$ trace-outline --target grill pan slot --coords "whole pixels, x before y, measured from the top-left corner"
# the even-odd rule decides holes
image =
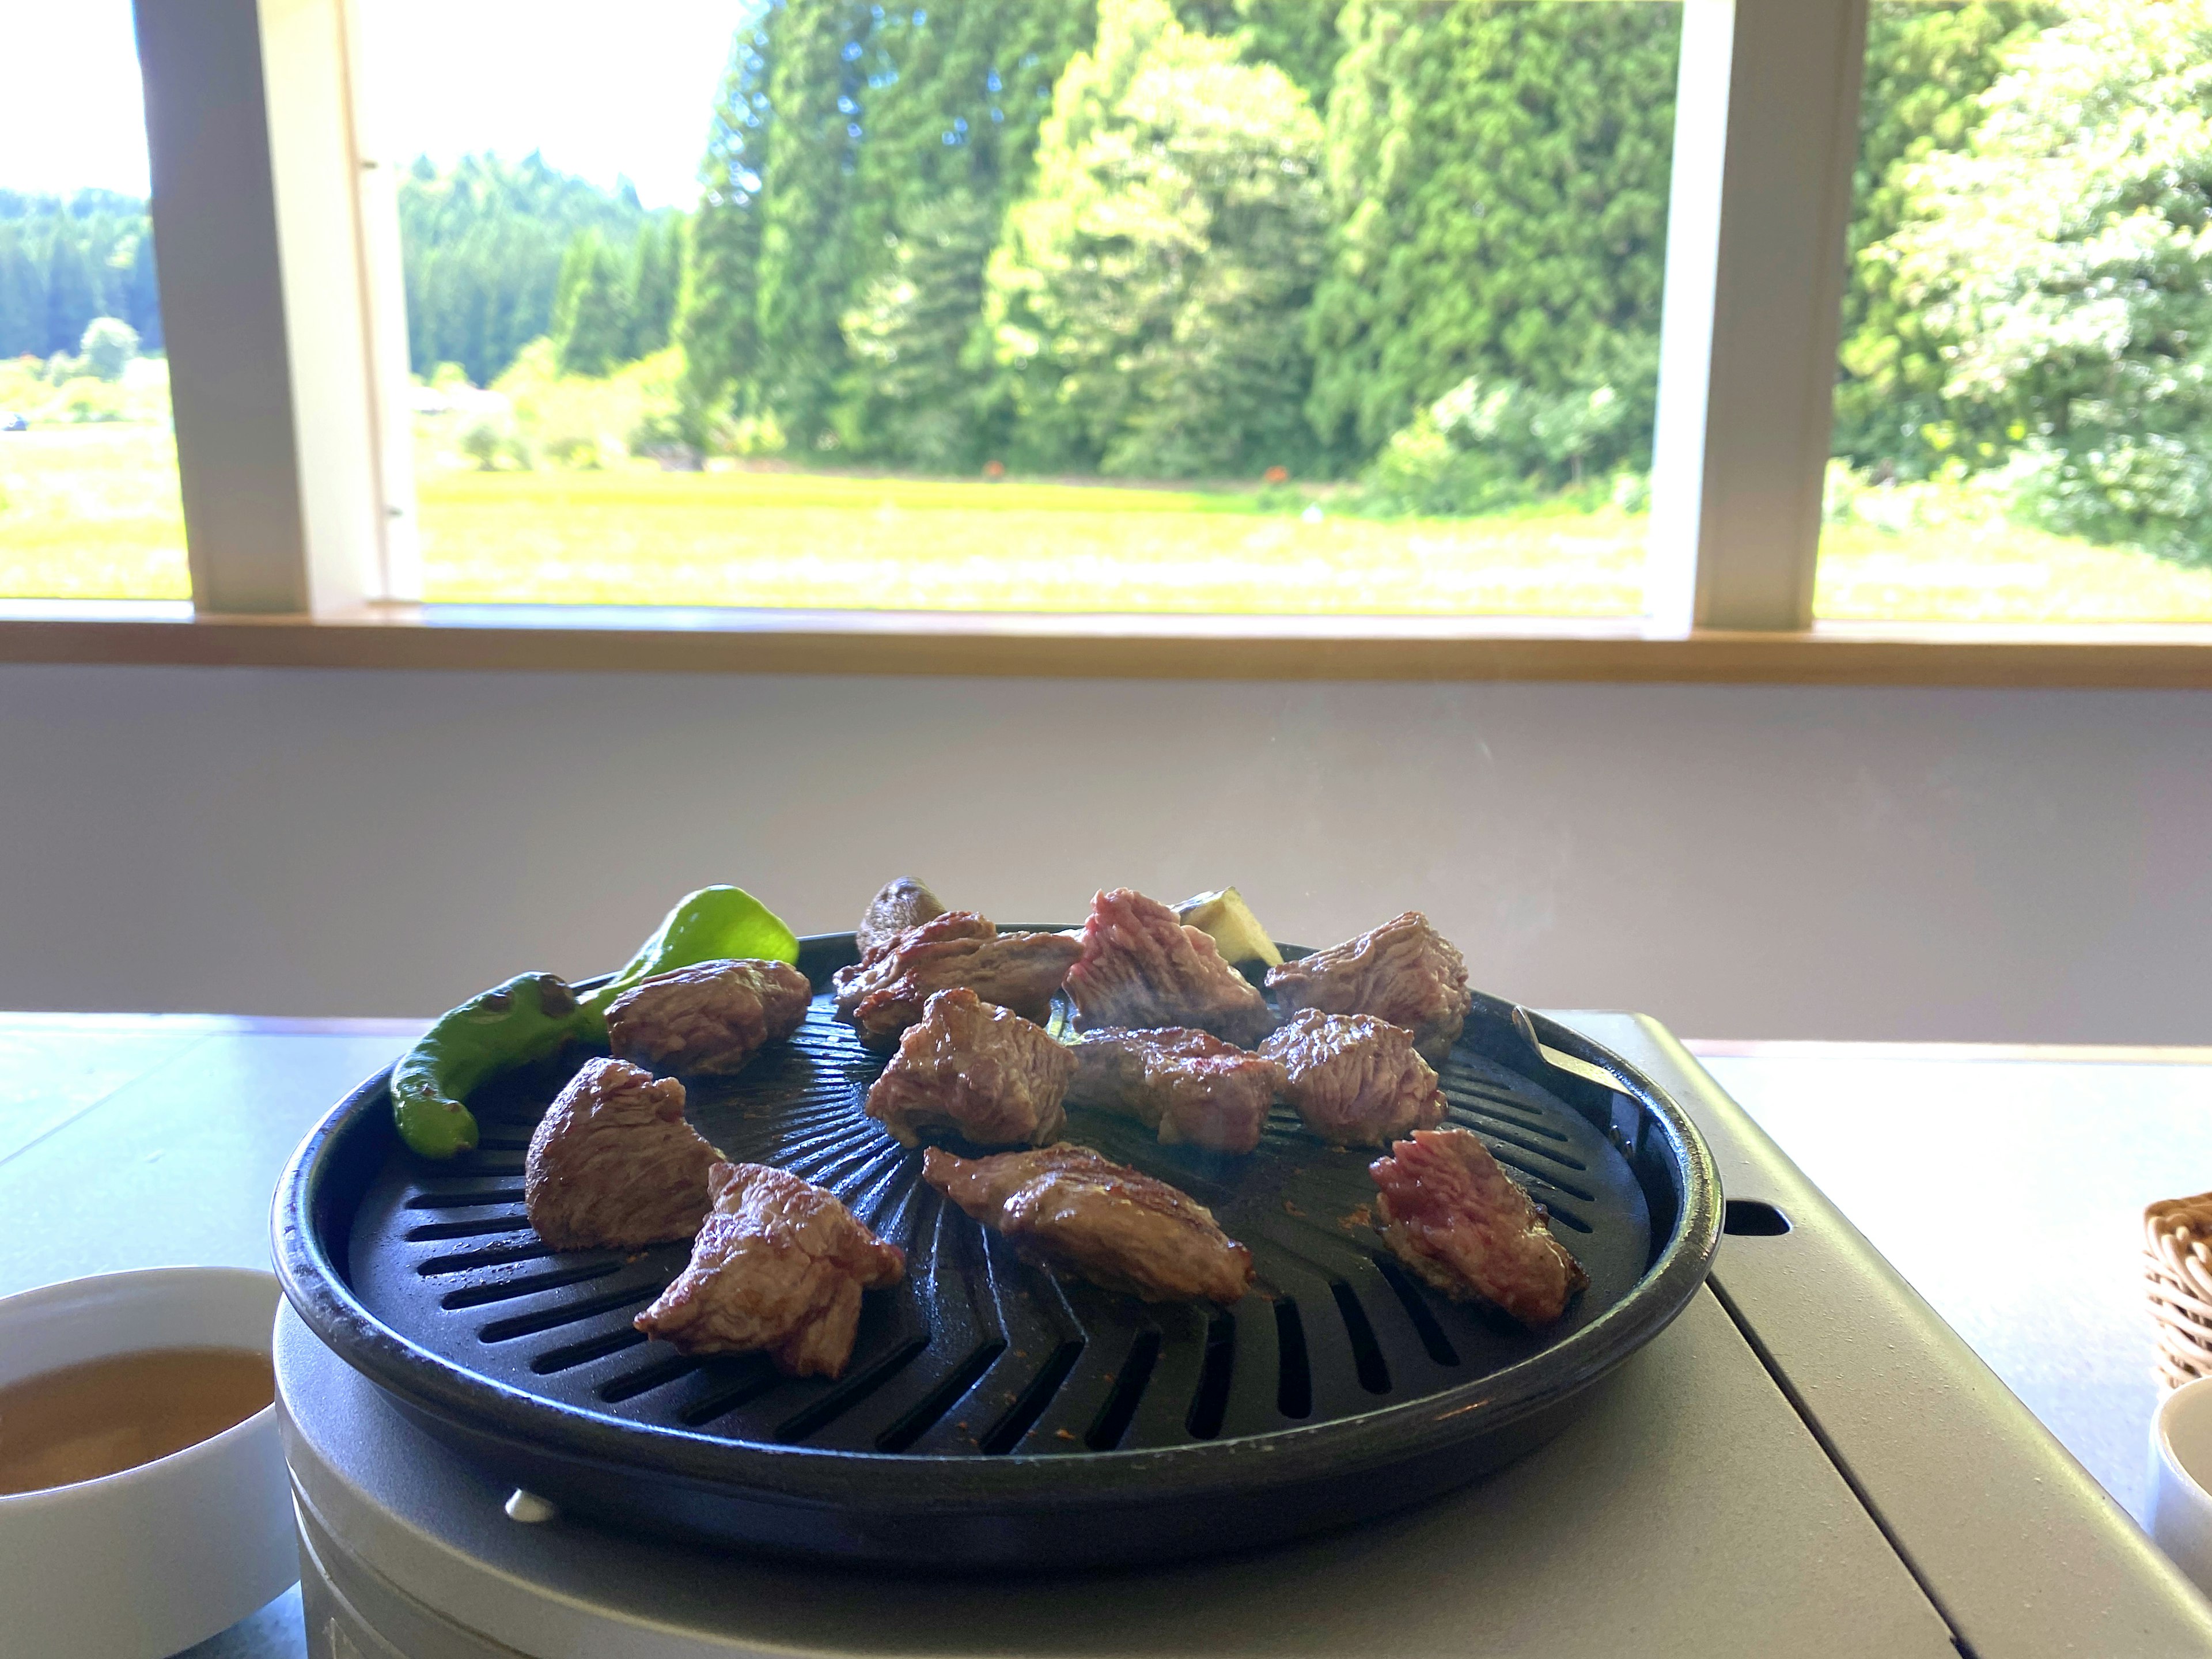
[[[1084,1437],[1085,1444],[1094,1451],[1117,1449],[1127,1431],[1157,1365],[1163,1342],[1162,1332],[1155,1326],[1139,1329],[1114,1381],[1114,1388],[1089,1431]]]
[[[432,1210],[479,1207],[523,1203],[525,1197],[524,1189],[519,1186],[482,1191],[453,1192],[434,1189],[412,1193],[404,1201],[404,1207],[414,1210]]]

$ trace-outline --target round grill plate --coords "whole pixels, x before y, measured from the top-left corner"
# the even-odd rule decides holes
[[[1347,1516],[1342,1497],[1307,1516],[1297,1494],[1339,1482],[1397,1443],[1458,1449],[1358,1499],[1360,1513],[1465,1479],[1548,1433],[1559,1404],[1668,1319],[1702,1276],[1717,1234],[1717,1188],[1687,1121],[1618,1060],[1581,1044],[1635,1093],[1610,1091],[1534,1061],[1506,1006],[1484,998],[1441,1075],[1453,1123],[1476,1132],[1541,1204],[1592,1281],[1558,1325],[1531,1334],[1491,1309],[1443,1298],[1397,1265],[1371,1226],[1370,1152],[1326,1148],[1279,1107],[1249,1158],[1160,1145],[1133,1121],[1074,1108],[1066,1136],[1182,1188],[1254,1253],[1257,1286],[1232,1309],[1146,1304],[1031,1265],[919,1182],[921,1152],[900,1147],[860,1109],[884,1058],[864,1049],[819,995],[799,1033],[732,1078],[686,1085],[692,1121],[732,1158],[778,1164],[829,1188],[909,1258],[906,1281],[866,1297],[853,1358],[839,1380],[782,1378],[762,1356],[688,1358],[629,1323],[687,1261],[685,1244],[635,1253],[551,1251],[531,1231],[521,1202],[522,1162],[532,1127],[581,1056],[501,1078],[471,1102],[483,1131],[477,1151],[444,1164],[414,1158],[392,1134],[383,1079],[373,1079],[309,1139],[278,1201],[279,1254],[295,1303],[318,1333],[437,1432],[570,1504],[725,1540],[898,1561],[1091,1561],[1239,1543]],[[1280,1514],[1249,1504],[1227,1533],[1202,1522],[1210,1502],[1279,1485]],[[800,966],[818,986],[854,954],[849,935],[807,941]],[[1111,1517],[1146,1508],[1153,1524],[1122,1537]],[[1058,1516],[1049,1530],[972,1523]],[[1157,1500],[1185,1498],[1176,1524],[1160,1525]],[[1090,1529],[1063,1524],[1089,1503],[1098,1509]],[[1474,1438],[1438,1430],[1486,1415]]]

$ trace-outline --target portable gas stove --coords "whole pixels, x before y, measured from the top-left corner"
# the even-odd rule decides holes
[[[447,1419],[441,1398],[373,1381],[286,1308],[276,1334],[279,1407],[298,1508],[309,1651],[318,1656],[586,1656],[1311,1653],[1938,1656],[2212,1654],[2212,1610],[2009,1394],[1658,1025],[1632,1015],[1583,1014],[1540,1024],[1554,1042],[1601,1043],[1701,1129],[1727,1195],[1726,1243],[1709,1278],[1604,1364],[1605,1309],[1548,1352],[1592,1354],[1565,1415],[1559,1373],[1501,1416],[1528,1368],[1496,1354],[1498,1385],[1428,1378],[1393,1321],[1343,1312],[1346,1330],[1369,1324],[1376,1364],[1354,1340],[1342,1387],[1385,1401],[1408,1377],[1425,1389],[1434,1449],[1328,1464],[1346,1525],[1299,1542],[1082,1574],[1014,1566],[1044,1536],[1047,1558],[1084,1559],[1082,1542],[1054,1549],[1042,1511],[1013,1486],[1000,1522],[966,1523],[981,1571],[914,1571],[932,1552],[894,1529],[904,1568],[793,1562],[665,1537],[742,1536],[758,1523],[721,1486],[718,1464],[654,1466],[649,1486],[597,1481],[586,1440],[542,1465],[588,1504],[520,1490],[496,1410],[513,1394],[535,1412],[561,1408],[533,1379],[605,1359],[643,1393],[669,1388],[706,1421],[769,1397],[774,1384],[643,1371],[622,1346],[576,1358],[574,1340],[526,1348],[518,1382],[471,1379],[477,1426]],[[903,1454],[957,1424],[963,1468],[1049,1462],[1012,1456],[1083,1373],[1066,1337],[1006,1407],[972,1425],[937,1407],[976,1389],[1000,1358],[936,1376],[920,1349],[894,1367],[922,1402],[870,1427],[871,1443]],[[1288,1407],[1328,1423],[1322,1400],[1208,1395],[1209,1322],[1196,1316],[1172,1426],[1115,1415],[1115,1377],[1100,1375],[1078,1422],[1162,1437],[1158,1457],[1278,1443]],[[1105,1498],[1099,1527],[1184,1534],[1194,1510],[1234,1538],[1282,1535],[1264,1476],[1239,1516],[1234,1482]],[[811,1556],[881,1553],[851,1492],[782,1499]],[[618,1281],[613,1270],[531,1291],[579,1308]],[[870,1474],[885,1510],[923,1514],[894,1464]],[[1389,1507],[1449,1484],[1432,1466],[1456,1458],[1483,1479],[1412,1507]],[[1407,1301],[1410,1329],[1456,1355],[1482,1334],[1424,1324]],[[373,1229],[378,1200],[368,1174],[338,1207]],[[1659,1239],[1690,1225],[1657,1206],[1621,1200]],[[1401,1288],[1368,1286],[1346,1261],[1334,1281],[1382,1308]],[[1601,1182],[1583,1180],[1579,1215],[1602,1227]],[[786,1401],[781,1423],[811,1431],[831,1419]],[[1434,1419],[1500,1423],[1454,1442]],[[1288,1341],[1266,1356],[1270,1378],[1290,1374]],[[495,1266],[511,1275],[554,1271],[527,1258]],[[1284,1248],[1312,1257],[1321,1246],[1291,1233]],[[460,1305],[498,1300],[461,1283]],[[1348,1402],[1346,1423],[1388,1416]],[[1177,1338],[1154,1338],[1151,1370]],[[1308,1387],[1335,1387],[1316,1360]],[[429,1313],[416,1342],[441,1340]],[[604,1403],[633,1384],[599,1382]]]

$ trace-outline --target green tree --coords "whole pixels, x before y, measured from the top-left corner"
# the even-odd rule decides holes
[[[154,240],[149,226],[132,239],[123,316],[139,333],[143,349],[151,354],[165,350],[165,338],[161,325]]]
[[[1001,361],[1013,379],[1030,465],[1095,464],[1110,473],[1162,476],[1244,475],[1276,464],[1311,466],[1316,445],[1299,413],[1310,380],[1303,320],[1322,259],[1328,209],[1320,176],[1322,131],[1303,93],[1276,67],[1241,63],[1234,43],[1184,30],[1163,0],[1103,0],[1095,51],[1077,56],[1062,76],[1040,142],[1033,193],[1014,209],[990,270],[988,309]]]
[[[510,365],[525,345],[550,332],[561,267],[577,232],[596,228],[611,247],[628,248],[648,217],[625,181],[611,191],[553,168],[535,153],[513,163],[490,155],[468,155],[442,173],[425,159],[417,160],[401,185],[398,201],[411,368],[426,375],[442,362],[459,362],[477,385],[487,385]]]
[[[43,271],[33,256],[17,224],[0,218],[0,359],[46,355],[46,309]]]
[[[1274,64],[1304,90],[1317,112],[1326,106],[1343,42],[1339,25],[1345,0],[1173,0],[1177,18],[1187,28],[1225,37],[1234,41],[1246,62]]]
[[[46,350],[49,353],[73,352],[88,324],[100,313],[100,297],[94,268],[71,217],[63,214],[53,220],[46,251]]]
[[[635,361],[665,348],[671,342],[682,270],[684,223],[681,215],[671,213],[659,215],[641,228],[633,249],[625,287],[629,301],[628,326],[623,354],[624,361]]]
[[[829,415],[844,357],[838,323],[848,304],[854,274],[847,234],[847,204],[863,134],[861,102],[868,78],[860,64],[872,21],[872,8],[858,0],[795,0],[769,13],[776,38],[768,94],[773,115],[764,129],[768,150],[761,239],[755,272],[760,348],[754,367],[758,400],[799,443],[812,448],[830,436]]]
[[[1942,455],[1924,434],[1946,437],[1975,416],[1943,398],[1948,340],[1929,331],[1927,317],[1899,289],[1895,263],[1875,248],[1902,227],[1911,208],[1913,171],[1938,153],[1964,151],[1983,112],[1982,97],[2002,71],[2008,52],[2057,19],[2057,8],[2047,0],[1950,0],[1950,3],[1876,6],[1870,15],[1845,296],[1833,447],[1853,463],[1917,474]]]
[[[1948,375],[1940,394],[2024,441],[2040,464],[2029,499],[2051,526],[2191,558],[2212,557],[2212,0],[2169,0],[2154,6],[2109,7],[2098,0],[2067,0],[2062,21],[2014,47],[1966,150],[1933,154],[1908,176],[1912,197],[1903,226],[1869,254],[1893,264],[1895,294],[1949,343]]]
[[[701,192],[687,238],[675,330],[685,367],[678,386],[683,421],[693,442],[704,447],[714,422],[753,396],[759,339],[757,281],[768,132],[772,110],[768,92],[772,40],[763,17],[741,25],[734,33],[700,170]]]
[[[1053,85],[1071,55],[1091,38],[1092,0],[947,0],[944,5],[887,8],[847,0],[782,0],[738,30],[702,174],[707,189],[692,239],[680,331],[690,363],[687,398],[702,409],[770,414],[800,447],[854,444],[872,453],[878,441],[857,404],[842,323],[891,264],[913,217],[961,190],[999,215],[1022,191]]]
[[[908,212],[888,270],[872,280],[842,325],[852,362],[838,416],[848,448],[934,471],[964,471],[981,463],[988,431],[976,406],[980,377],[969,357],[983,296],[985,265],[996,239],[999,216],[992,205],[962,188],[939,201]]]
[[[559,271],[550,331],[558,370],[564,374],[600,376],[624,358],[632,325],[623,269],[597,228],[586,228],[572,240]]]
[[[1332,448],[1370,454],[1419,410],[1470,377],[1549,395],[1612,385],[1644,406],[1615,440],[1625,453],[1648,453],[1652,386],[1620,386],[1620,364],[1649,356],[1659,319],[1679,27],[1678,8],[1618,3],[1546,4],[1538,0],[1347,0],[1328,114],[1328,168],[1335,226],[1330,266],[1314,301],[1310,337],[1317,364],[1308,413]]]

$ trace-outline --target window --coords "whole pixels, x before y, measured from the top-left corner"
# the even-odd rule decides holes
[[[122,0],[87,0],[79,5],[0,7],[0,61],[9,64],[8,143],[0,146],[0,598],[185,599],[190,591],[148,197],[148,164],[143,106],[130,6]]]
[[[1452,6],[1334,0],[963,0],[887,6],[836,0],[535,8],[383,0],[362,9],[378,161],[398,176],[423,598],[434,601],[968,611],[1624,617],[1641,614],[1680,5],[1638,0]]]
[[[2201,322],[2204,114],[2192,100],[2212,0],[1993,0],[1876,8],[1858,0],[963,0],[897,9],[842,0],[682,0],[619,15],[575,0],[520,12],[493,0],[135,0],[178,452],[126,455],[104,485],[59,491],[1,436],[0,593],[181,593],[175,501],[181,494],[194,614],[254,627],[100,630],[21,600],[0,646],[35,659],[115,652],[179,660],[512,663],[1145,672],[2212,683],[2188,627],[1952,647],[1898,619],[2203,618]],[[10,54],[71,58],[70,119],[126,44],[117,10],[105,49],[14,10]],[[107,386],[146,392],[161,371],[136,312],[140,359]],[[3,227],[91,173],[15,190]]]
[[[1940,4],[1877,2],[1870,17],[1835,430],[1826,496],[1817,611],[1822,617],[1996,622],[2212,621],[2212,124],[2203,66],[2212,50],[2212,9],[2199,0],[1979,0]]]

